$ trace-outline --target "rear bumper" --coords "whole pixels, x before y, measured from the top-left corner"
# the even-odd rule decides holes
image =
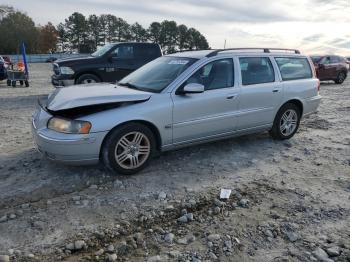
[[[47,158],[56,162],[59,162],[70,165],[84,165],[97,164],[99,161],[99,155],[102,142],[107,132],[92,133],[87,135],[63,134],[47,129],[37,129],[33,120],[32,123],[32,130],[34,141],[39,152],[40,152]]]
[[[307,115],[311,114],[317,111],[317,109],[321,101],[322,97],[319,95],[316,96],[308,98],[303,101],[304,107],[303,114],[304,116]]]

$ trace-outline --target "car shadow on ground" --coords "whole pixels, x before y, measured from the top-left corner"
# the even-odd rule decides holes
[[[144,170],[135,175],[129,176],[121,176],[107,170],[102,165],[88,166],[67,166],[47,160],[33,148],[0,160],[1,171],[0,178],[0,204],[5,205],[12,205],[35,201],[45,198],[50,198],[69,193],[86,189],[92,184],[103,185],[116,179],[132,182],[137,187],[141,188],[145,185],[150,184],[161,187],[166,187],[171,185],[188,186],[194,185],[199,178],[202,182],[215,182],[217,178],[212,175],[214,171],[220,174],[238,174],[245,169],[253,166],[260,161],[270,161],[283,145],[288,149],[292,144],[288,141],[274,141],[265,133],[254,135],[243,136],[190,147],[164,153],[150,161],[150,165]],[[16,204],[11,201],[15,194]]]

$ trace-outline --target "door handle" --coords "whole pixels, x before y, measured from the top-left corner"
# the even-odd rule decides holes
[[[280,89],[275,89],[271,92],[276,93],[280,91]]]
[[[229,99],[234,99],[236,96],[236,94],[229,94],[229,96],[228,94],[226,98]]]

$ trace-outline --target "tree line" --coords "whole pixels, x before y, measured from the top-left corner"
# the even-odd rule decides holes
[[[78,12],[73,13],[61,23],[55,27],[51,22],[43,26],[37,26],[29,16],[8,6],[8,10],[4,16],[4,10],[0,19],[0,53],[5,54],[11,54],[18,53],[21,41],[26,43],[28,53],[46,53],[59,51],[77,51],[81,53],[90,53],[95,51],[98,47],[110,42],[124,42],[128,41],[143,42],[152,42],[160,44],[165,53],[171,53],[182,50],[187,50],[208,49],[209,45],[206,39],[199,31],[194,28],[189,28],[185,25],[181,24],[179,25],[174,21],[165,20],[161,22],[152,22],[147,29],[138,23],[130,24],[123,19],[111,14],[93,15],[85,16]],[[0,11],[5,8],[0,6]]]
[[[32,19],[22,12],[16,11],[11,7],[4,6],[0,6],[0,54],[12,54],[19,53],[21,43],[26,42],[27,51],[30,53],[45,53],[55,49],[58,37],[58,33],[54,25],[50,23],[44,26],[36,26]]]

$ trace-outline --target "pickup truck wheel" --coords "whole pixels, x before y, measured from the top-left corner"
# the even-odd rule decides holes
[[[97,83],[102,81],[95,75],[91,74],[90,74],[84,74],[82,75],[76,80],[76,84],[82,84]]]
[[[130,175],[140,171],[146,167],[154,153],[156,148],[156,144],[154,136],[151,130],[144,125],[137,123],[130,123],[115,129],[107,138],[103,145],[102,152],[102,160],[106,166],[114,171],[118,174]]]
[[[283,105],[278,112],[275,118],[272,129],[270,131],[270,135],[275,139],[281,140],[288,139],[294,136],[298,129],[301,115],[299,107],[292,103],[288,103],[284,105]]]
[[[338,75],[336,80],[335,81],[336,84],[341,84],[345,81],[346,77],[346,73],[342,72],[341,71]]]

